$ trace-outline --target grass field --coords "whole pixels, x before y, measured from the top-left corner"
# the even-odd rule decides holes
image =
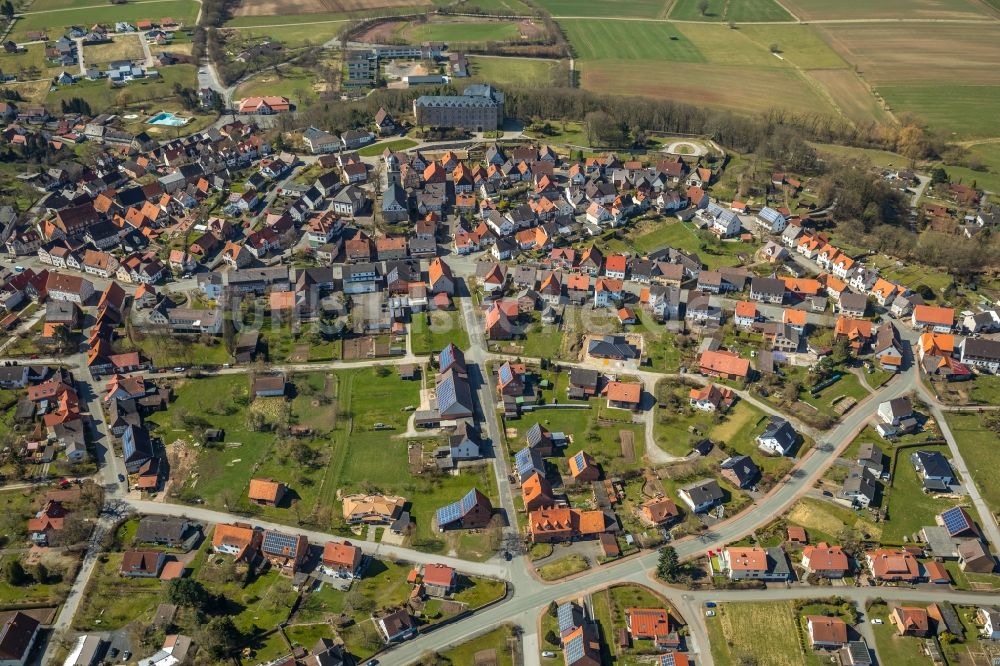
[[[848,64],[826,42],[821,39],[812,27],[800,25],[743,25],[737,32],[755,43],[762,49],[769,49],[773,43],[779,46],[781,56],[796,66],[806,69],[821,69],[848,68]]]
[[[59,38],[58,29],[63,27],[77,24],[90,26],[96,23],[113,23],[117,21],[133,22],[144,19],[155,19],[169,17],[187,26],[193,26],[198,13],[198,4],[192,0],[158,0],[154,2],[132,3],[121,5],[96,5],[92,2],[88,3],[87,8],[80,8],[81,3],[77,0],[67,0],[77,7],[42,13],[28,13],[16,22],[10,37],[16,41],[22,40],[27,31],[47,30],[51,39]]]
[[[676,0],[669,14],[670,19],[693,21],[733,21],[738,23],[760,21],[791,21],[794,19],[780,5],[773,0],[709,0],[709,5],[704,15],[700,12],[698,0]]]
[[[384,150],[388,149],[394,151],[404,151],[418,144],[416,141],[409,139],[398,139],[392,141],[384,142],[364,147],[358,150],[359,155],[363,157],[377,156],[381,155]]]
[[[935,19],[960,18],[966,19],[990,15],[986,8],[973,0],[881,0],[874,2],[863,0],[839,0],[835,3],[824,0],[787,0],[783,3],[801,20],[840,19],[892,19],[904,16],[912,18]]]
[[[904,537],[911,537],[924,525],[933,525],[937,514],[955,505],[953,501],[941,499],[924,493],[921,482],[909,459],[909,453],[918,449],[907,449],[900,453],[893,476],[891,487],[886,488],[883,506],[888,511],[888,518],[883,527],[883,540],[890,543],[904,543]],[[921,446],[919,450],[937,451],[950,458],[946,445],[937,446]]]
[[[553,581],[587,570],[590,565],[581,555],[570,555],[545,564],[537,569],[538,574],[544,581]]]
[[[114,36],[112,42],[106,44],[86,45],[83,49],[84,62],[88,65],[93,64],[97,65],[109,63],[118,60],[129,60],[138,61],[144,59],[144,52],[138,35],[134,34]]]
[[[953,413],[948,413],[947,422],[958,444],[962,457],[969,466],[970,473],[988,507],[995,513],[1000,513],[1000,480],[995,473],[1000,467],[1000,450],[997,446],[997,435],[983,426],[981,416],[973,413]]]
[[[670,247],[698,254],[702,262],[711,270],[726,266],[739,265],[738,254],[752,255],[755,249],[753,245],[741,242],[705,242],[689,224],[678,221],[657,223],[653,229],[634,238],[631,243],[638,252],[644,253],[665,247]]]
[[[17,74],[19,79],[26,79],[25,70],[33,67],[39,70],[38,77],[45,77],[50,67],[45,57],[45,46],[40,43],[28,45],[23,53],[14,54],[0,53],[0,70],[9,75]],[[58,72],[59,68],[52,68],[53,72]]]
[[[331,12],[350,13],[357,16],[369,14],[374,11],[381,15],[400,11],[425,9],[435,3],[431,0],[242,0],[234,13],[239,16],[273,15],[277,14],[290,15],[307,15],[312,13]]]
[[[586,20],[565,20],[560,22],[580,61],[606,61],[612,59],[619,61],[661,61],[703,63],[708,62],[708,58],[689,41],[675,25],[666,23],[644,23],[638,22]],[[634,63],[628,67],[637,67]]]
[[[272,70],[262,72],[240,85],[234,93],[234,99],[242,99],[249,96],[258,95],[282,95],[298,103],[317,98],[313,85],[317,80],[314,72],[298,66],[283,67],[276,73]]]
[[[195,65],[179,64],[159,69],[159,78],[136,81],[117,89],[111,89],[107,81],[92,81],[82,80],[72,85],[61,87],[47,96],[46,104],[57,105],[61,100],[76,97],[84,98],[96,113],[137,103],[174,99],[173,84],[178,83],[186,87],[196,86],[196,69]]]
[[[280,41],[289,46],[297,47],[309,44],[317,45],[322,44],[337,36],[343,27],[351,19],[340,19],[308,24],[290,23],[286,25],[268,26],[238,27],[241,37],[252,38],[267,38]]]
[[[442,656],[456,666],[462,664],[474,664],[476,652],[492,649],[496,651],[496,666],[512,666],[514,662],[512,651],[509,645],[509,640],[513,634],[510,626],[504,625],[482,635],[467,641],[453,648],[442,652]]]
[[[656,18],[661,16],[669,3],[664,0],[606,0],[602,2],[580,2],[580,0],[537,0],[538,5],[556,17],[567,16],[608,17],[629,17]]]
[[[544,86],[551,85],[558,76],[563,76],[559,80],[565,82],[568,78],[568,72],[565,64],[561,61],[513,58],[469,57],[471,76],[476,79],[499,85],[532,86]]]
[[[312,427],[314,440],[297,440],[291,447],[307,444],[318,453],[312,465],[297,463],[288,444],[277,443],[274,433],[249,431],[247,424],[247,408],[238,406],[239,395],[246,395],[247,377],[218,377],[187,381],[178,391],[171,409],[150,420],[161,425],[155,432],[169,444],[188,431],[183,415],[208,414],[214,427],[226,430],[226,446],[197,449],[197,471],[186,482],[186,495],[204,497],[207,507],[246,506],[244,498],[250,477],[267,476],[288,481],[299,508],[259,508],[269,519],[295,524],[299,519],[328,528],[342,525],[337,493],[374,489],[406,496],[418,528],[414,545],[437,552],[451,546],[468,558],[488,557],[486,538],[463,539],[449,535],[447,544],[431,527],[434,510],[461,497],[474,485],[490,497],[496,494],[492,475],[486,472],[432,478],[411,476],[407,462],[407,440],[395,439],[384,430],[374,430],[374,424],[381,423],[398,433],[404,428],[408,414],[403,407],[417,404],[417,384],[400,382],[395,372],[370,369],[332,373],[335,379],[327,380],[325,372],[291,376],[297,393],[290,406],[290,423]],[[235,412],[226,407],[236,402]]]
[[[452,44],[470,44],[494,41],[511,41],[518,40],[521,35],[517,23],[506,21],[484,21],[461,20],[450,22],[430,22],[412,25],[401,33],[408,43],[419,43],[427,41],[440,41]]]
[[[411,346],[414,354],[424,354],[437,353],[450,342],[454,342],[459,348],[465,349],[468,345],[468,336],[463,325],[463,319],[460,312],[456,311],[433,311],[429,313],[414,313],[411,318]]]
[[[868,535],[876,541],[881,537],[882,528],[868,519],[865,514],[855,512],[845,507],[814,498],[802,498],[787,513],[787,521],[806,528],[812,541],[826,540],[831,543],[837,543],[836,535],[844,528],[854,529]]]
[[[709,620],[711,649],[713,657],[717,664],[742,664],[766,654],[768,666],[797,666],[805,662],[805,655],[801,645],[792,602],[772,602],[768,603],[725,603],[718,607],[718,618]],[[724,641],[712,640],[713,627],[717,624]]]
[[[963,85],[921,84],[917,85],[880,85],[876,88],[894,111],[905,111],[913,114],[949,138],[993,137],[999,134],[995,111],[1000,105],[1000,84],[982,85]]]

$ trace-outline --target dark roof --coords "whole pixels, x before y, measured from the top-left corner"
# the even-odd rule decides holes
[[[719,501],[723,499],[724,495],[717,482],[713,479],[703,479],[690,484],[680,489],[684,491],[689,495],[694,503],[698,505],[713,501]]]
[[[588,387],[592,387],[596,388],[599,382],[600,374],[597,370],[580,368],[571,368],[569,381],[572,386]]]
[[[781,280],[770,278],[753,278],[751,281],[751,293],[775,296],[783,295],[785,291],[785,283]]]
[[[637,358],[639,354],[637,349],[626,341],[624,337],[607,335],[600,339],[591,339],[588,345],[588,353],[593,356],[602,357],[630,359]]]
[[[182,540],[188,524],[186,520],[182,518],[169,516],[146,516],[140,520],[136,533],[136,539],[141,542],[152,543],[164,541],[169,542],[176,542]]]
[[[735,476],[738,482],[739,487],[744,487],[754,482],[760,475],[760,469],[749,456],[742,455],[738,455],[725,459],[719,466],[725,470],[730,470]]]
[[[39,622],[31,616],[18,611],[6,622],[0,631],[0,660],[11,660],[17,662],[23,661],[33,638],[39,626]]]

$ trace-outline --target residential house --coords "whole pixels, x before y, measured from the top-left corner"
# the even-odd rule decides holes
[[[724,494],[715,479],[702,479],[686,485],[679,489],[678,494],[682,501],[695,513],[704,513],[724,500]]]
[[[832,546],[820,541],[818,544],[805,546],[802,550],[802,567],[807,574],[830,579],[841,579],[850,573],[850,563],[847,555],[839,545]]]
[[[756,440],[759,448],[769,454],[785,456],[789,454],[798,442],[798,435],[787,420],[773,415],[769,420],[764,432],[757,436]]]

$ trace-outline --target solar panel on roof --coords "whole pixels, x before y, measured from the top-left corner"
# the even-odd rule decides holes
[[[471,489],[459,502],[459,506],[460,510],[463,515],[467,513],[475,506],[477,498],[477,494],[475,489]]]
[[[584,466],[584,454],[582,451],[574,456],[574,463],[577,469],[582,469]]]
[[[444,368],[451,364],[454,360],[454,352],[455,346],[452,344],[448,344],[441,352],[439,358],[439,363],[440,367]]]
[[[558,624],[560,633],[568,632],[575,628],[575,621],[572,603],[565,603],[557,607],[557,612]]]
[[[505,384],[513,380],[513,373],[510,364],[506,363],[500,367],[499,371],[500,381]]]
[[[436,514],[437,520],[439,526],[446,525],[456,521],[460,518],[462,514],[460,509],[459,502],[455,502],[439,509]]]
[[[440,409],[445,409],[456,402],[456,391],[454,378],[448,376],[442,383],[437,386],[437,397]]]
[[[572,664],[584,657],[584,639],[582,634],[568,641],[564,647],[565,658],[566,664]]]
[[[297,549],[298,539],[294,536],[276,532],[267,532],[264,537],[263,546],[265,551],[284,554],[295,554]]]
[[[971,526],[967,517],[960,507],[955,507],[942,512],[941,517],[945,527],[951,536],[962,532],[970,528]]]

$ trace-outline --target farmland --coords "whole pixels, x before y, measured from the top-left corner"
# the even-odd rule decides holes
[[[785,6],[801,20],[810,21],[829,19],[889,19],[901,16],[925,19],[972,19],[990,14],[984,5],[973,0],[881,0],[877,3],[866,0],[839,0],[831,3],[826,0],[786,0]]]
[[[782,99],[788,108],[806,111],[821,107],[822,103],[816,92],[792,67],[769,54],[767,50],[746,37],[723,26],[661,23],[641,24],[608,21],[564,20],[562,24],[578,55],[583,87],[604,92],[674,98],[712,106],[735,107],[753,111],[771,108],[773,98]],[[727,49],[717,49],[719,41],[727,42]]]
[[[406,8],[415,10],[424,9],[433,4],[428,0],[244,0],[235,11],[236,16],[304,15],[328,12],[351,13],[361,14],[376,10],[380,11]]]
[[[780,5],[772,0],[743,0],[739,2],[731,2],[723,0],[710,0],[708,8],[704,14],[700,13],[698,0],[676,0],[669,14],[670,19],[693,21],[733,21],[738,23],[760,21],[790,21],[794,19]]]
[[[603,2],[581,2],[577,0],[538,0],[538,5],[556,17],[567,16],[653,18],[661,17],[669,3],[665,0],[607,0]]]

